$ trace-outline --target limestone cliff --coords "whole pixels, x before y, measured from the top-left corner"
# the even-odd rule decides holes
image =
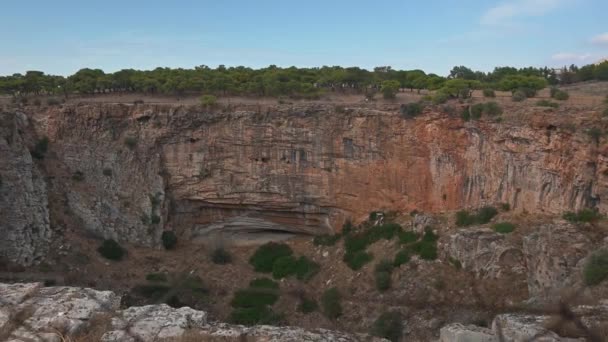
[[[39,136],[48,136],[54,153],[53,166],[47,168],[50,176],[64,194],[70,212],[79,218],[83,228],[97,235],[149,246],[158,245],[162,230],[175,230],[193,239],[215,231],[231,232],[245,230],[253,232],[261,230],[319,233],[337,231],[345,219],[362,220],[372,209],[440,211],[507,202],[515,210],[556,214],[585,207],[596,207],[604,213],[608,208],[602,200],[608,190],[608,159],[602,146],[591,141],[583,129],[572,131],[571,124],[589,117],[588,113],[572,113],[568,116],[551,113],[532,113],[524,119],[504,122],[466,121],[433,107],[416,119],[403,119],[396,106],[377,109],[358,106],[346,109],[327,104],[283,105],[268,108],[245,106],[212,110],[182,106],[97,104],[34,109],[29,114]],[[45,192],[41,190],[27,200],[44,202]],[[2,210],[21,203],[5,201]],[[23,174],[18,167],[10,167],[11,172]]]
[[[27,266],[45,253],[51,234],[48,209],[46,184],[40,171],[30,154],[27,144],[31,137],[27,137],[30,129],[27,117],[22,113],[0,113],[0,236],[0,258],[5,258]]]

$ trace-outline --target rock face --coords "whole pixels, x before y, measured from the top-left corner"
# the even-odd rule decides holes
[[[28,149],[26,132],[30,129],[27,118],[24,114],[0,113],[0,237],[0,257],[22,264],[28,265],[44,254],[51,235],[47,197],[47,189],[42,174],[38,169]]]
[[[447,247],[447,252],[448,256],[460,262],[464,269],[474,272],[478,278],[499,278],[506,273],[525,274],[525,267],[524,256],[521,247],[507,241],[505,235],[493,232],[492,230],[485,228],[468,228],[466,229],[461,229],[456,233],[450,235]]]
[[[360,107],[337,112],[333,105],[315,104],[280,106],[269,108],[243,105],[211,112],[192,107],[173,106],[97,104],[55,107],[28,112],[38,136],[49,136],[55,161],[46,167],[49,178],[63,190],[69,210],[81,223],[81,227],[98,236],[148,246],[159,246],[162,230],[175,230],[185,238],[201,237],[219,230],[281,231],[316,234],[337,231],[346,219],[361,221],[373,210],[393,210],[405,212],[417,209],[430,212],[504,202],[516,211],[560,213],[585,207],[596,207],[605,213],[608,208],[600,199],[608,194],[608,158],[604,158],[602,149],[590,143],[582,130],[575,133],[556,127],[556,121],[565,119],[540,113],[531,120],[516,124],[467,122],[432,109],[416,119],[403,120],[395,106],[380,110]],[[3,194],[1,210],[21,214],[35,208],[38,213],[35,218],[11,218],[11,233],[20,236],[4,243],[13,260],[32,259],[34,252],[19,257],[17,242],[30,245],[28,235],[45,236],[44,184],[38,181],[34,169],[30,170],[27,158],[20,158],[25,149],[10,145],[12,165],[2,173],[20,174],[21,180],[11,179],[9,183],[32,189],[22,200],[11,201]]]
[[[592,241],[575,226],[564,222],[557,222],[552,224],[544,224],[537,228],[534,232],[523,239],[523,248],[526,260],[527,270],[528,289],[531,296],[540,297],[550,296],[566,288],[572,287],[582,279],[581,274],[584,259],[592,250]]]
[[[61,341],[60,336],[72,336],[92,330],[104,328],[104,325],[92,326],[94,317],[104,316],[111,320],[106,331],[101,331],[101,341],[107,342],[164,341],[180,340],[186,336],[191,336],[192,340],[251,341],[338,341],[342,342],[357,341],[387,341],[364,335],[358,336],[321,329],[310,331],[294,327],[257,326],[247,327],[207,321],[207,313],[186,307],[176,309],[164,304],[135,307],[119,310],[120,297],[109,291],[97,291],[85,288],[67,287],[43,287],[39,282],[30,284],[0,284],[0,335],[0,339],[18,342],[24,341],[57,342]]]

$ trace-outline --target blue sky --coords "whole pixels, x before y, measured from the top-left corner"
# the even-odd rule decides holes
[[[271,64],[300,67],[330,65],[373,67],[387,64],[400,69],[420,68],[426,71],[446,75],[453,65],[465,65],[475,69],[488,71],[499,65],[526,66],[559,66],[572,63],[587,64],[608,56],[608,0],[430,0],[416,1],[378,0],[374,1],[342,0],[268,0],[164,1],[114,0],[92,1],[3,0],[0,6],[0,75],[36,70],[66,75],[85,67],[100,68],[109,72],[126,68],[151,69],[160,66],[189,68],[203,64],[213,67],[217,65],[263,67]]]

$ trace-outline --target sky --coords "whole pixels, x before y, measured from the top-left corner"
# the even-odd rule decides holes
[[[0,76],[31,70],[40,70],[49,74],[68,75],[86,67],[102,69],[110,73],[124,68],[153,69],[160,66],[190,68],[199,65],[265,67],[272,64],[280,66],[314,67],[326,65],[357,66],[371,69],[376,66],[389,65],[396,69],[419,69],[445,76],[454,65],[464,65],[476,70],[490,71],[496,66],[546,66],[557,67],[570,64],[585,65],[608,57],[608,0],[378,0],[374,1],[344,0],[201,0],[197,1],[163,0],[105,0],[101,1],[35,0],[1,0],[0,5]]]

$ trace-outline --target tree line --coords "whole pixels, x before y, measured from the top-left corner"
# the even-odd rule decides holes
[[[526,68],[498,67],[487,73],[473,70],[464,66],[455,66],[447,77],[418,70],[395,70],[389,66],[379,67],[370,70],[354,67],[325,66],[318,68],[283,68],[272,65],[266,68],[256,69],[245,67],[226,67],[221,65],[214,69],[204,65],[189,69],[158,68],[151,70],[124,69],[113,73],[106,73],[99,69],[82,69],[67,77],[46,74],[41,71],[28,71],[24,74],[16,74],[0,77],[0,94],[8,94],[15,97],[33,95],[61,95],[67,97],[72,94],[90,94],[135,92],[149,94],[182,95],[190,93],[221,95],[266,96],[286,96],[317,97],[325,91],[366,93],[380,91],[388,99],[401,89],[418,90],[439,90],[451,97],[467,97],[473,89],[489,89],[509,91],[522,90],[529,95],[549,85],[567,84],[581,81],[596,80],[608,80],[608,61],[597,65],[587,65],[580,68],[574,65],[559,70],[530,67]]]

